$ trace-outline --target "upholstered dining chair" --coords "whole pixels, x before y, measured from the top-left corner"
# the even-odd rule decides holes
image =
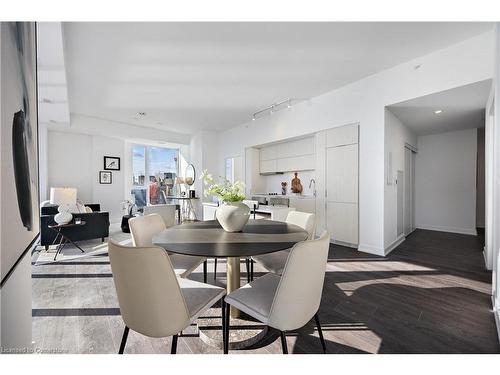
[[[159,204],[157,205],[151,205],[143,207],[143,211],[144,215],[147,215],[155,213],[161,216],[167,228],[176,225],[176,219],[177,205],[173,204]]]
[[[267,270],[274,273],[281,274],[287,259],[290,249],[286,249],[278,252],[253,256],[249,264],[247,262],[247,272],[250,276],[250,281],[253,280],[253,260],[259,263]],[[313,239],[315,234],[315,214],[296,211],[290,211],[287,216],[286,221],[288,223],[297,225],[307,231],[308,235],[308,239]]]
[[[226,307],[223,297],[226,293],[224,289],[216,286],[176,277],[170,258],[163,248],[155,247],[128,247],[109,241],[109,255],[112,273],[118,299],[120,310],[125,326],[118,354],[123,354],[130,329],[147,336],[156,338],[172,336],[171,354],[176,354],[178,334],[218,301],[222,299],[222,312]],[[226,315],[222,315],[223,324]]]
[[[129,225],[132,237],[133,246],[144,247],[148,247],[153,246],[152,239],[154,235],[167,228],[163,219],[159,214],[149,214],[151,215],[139,216],[129,219]],[[169,253],[170,259],[175,271],[180,277],[185,278],[195,270],[199,265],[203,263],[204,281],[206,284],[207,280],[207,267],[206,258],[202,257],[184,255],[180,254]]]
[[[283,350],[283,354],[287,354],[286,332],[301,328],[314,317],[324,354],[327,351],[318,315],[320,305],[328,256],[330,235],[324,230],[319,239],[300,242],[294,245],[289,254],[281,276],[274,273],[269,273],[232,292],[225,297],[226,303],[233,306],[263,323],[280,331]],[[229,334],[230,324],[228,311],[231,309],[227,306],[226,311],[224,340],[224,353],[228,354],[229,342]]]

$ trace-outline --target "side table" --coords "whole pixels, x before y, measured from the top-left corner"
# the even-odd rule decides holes
[[[60,241],[57,247],[56,253],[54,257],[54,262],[57,256],[68,242],[72,244],[76,247],[83,253],[85,253],[83,249],[73,241],[66,235],[63,232],[64,229],[72,227],[76,227],[85,225],[87,223],[84,221],[78,223],[72,222],[66,224],[62,224],[50,225],[48,227],[53,230],[57,233],[53,243],[54,244],[57,240],[60,235]]]

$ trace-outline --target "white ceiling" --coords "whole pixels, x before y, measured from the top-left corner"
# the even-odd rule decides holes
[[[424,135],[471,128],[476,128],[484,126],[485,108],[490,93],[491,85],[491,80],[485,80],[479,82],[436,93],[388,106],[389,110],[417,135]],[[441,109],[442,112],[438,114],[434,112]]]
[[[226,129],[247,122],[255,111],[287,98],[309,98],[326,92],[390,67],[492,29],[491,23],[64,23],[63,27],[64,49],[71,112],[95,117],[190,134],[200,129]],[[148,115],[134,120],[138,111],[144,111]]]
[[[45,23],[39,23],[37,30],[38,50],[37,57],[38,71],[39,115],[39,123],[48,125],[55,124],[69,126],[70,121],[69,106],[67,94],[67,88],[61,25],[59,22],[47,22]]]

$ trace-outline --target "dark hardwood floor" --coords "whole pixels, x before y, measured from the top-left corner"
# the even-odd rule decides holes
[[[491,303],[491,274],[485,270],[482,252],[483,237],[417,230],[387,257],[378,257],[340,246],[331,246],[319,316],[322,323],[328,353],[496,353],[500,351]],[[33,337],[36,347],[46,349],[60,348],[69,353],[117,353],[123,328],[107,253],[107,245],[91,241],[83,244],[87,254],[82,257],[78,249],[68,248],[57,262],[52,261],[53,255],[42,250],[33,258]],[[290,332],[287,340],[289,353],[321,353],[322,349],[314,323],[312,321],[297,332]],[[152,339],[131,331],[126,353],[170,353],[171,338]],[[204,343],[196,334],[183,336],[179,341],[178,353],[221,353],[221,350]],[[282,353],[279,335],[272,331],[264,341],[247,350],[231,351],[231,353]],[[225,287],[225,263],[220,261],[216,282],[209,276],[209,282]],[[129,241],[130,236],[124,234],[117,228],[112,234],[116,241]],[[190,277],[199,281],[204,277],[200,267]],[[265,274],[265,270],[256,263],[255,277]],[[242,283],[247,278],[242,263]],[[79,257],[72,258],[71,251]],[[217,316],[216,325],[221,321]]]
[[[331,249],[320,314],[329,353],[496,353],[500,351],[491,300],[491,273],[485,270],[482,251],[483,245],[483,235],[472,236],[422,230],[415,230],[406,241],[385,258],[365,254],[335,245]],[[319,352],[321,348],[317,338],[310,335],[314,327],[311,321],[308,326],[296,333],[294,352]]]

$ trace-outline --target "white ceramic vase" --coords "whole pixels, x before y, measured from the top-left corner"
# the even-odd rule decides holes
[[[72,219],[73,218],[71,213],[69,212],[69,208],[66,206],[61,205],[57,208],[59,213],[54,216],[54,221],[58,224],[60,225],[69,223]]]
[[[224,203],[216,209],[216,218],[225,231],[230,232],[240,232],[249,220],[250,214],[250,208],[242,202],[231,202],[227,203]]]

